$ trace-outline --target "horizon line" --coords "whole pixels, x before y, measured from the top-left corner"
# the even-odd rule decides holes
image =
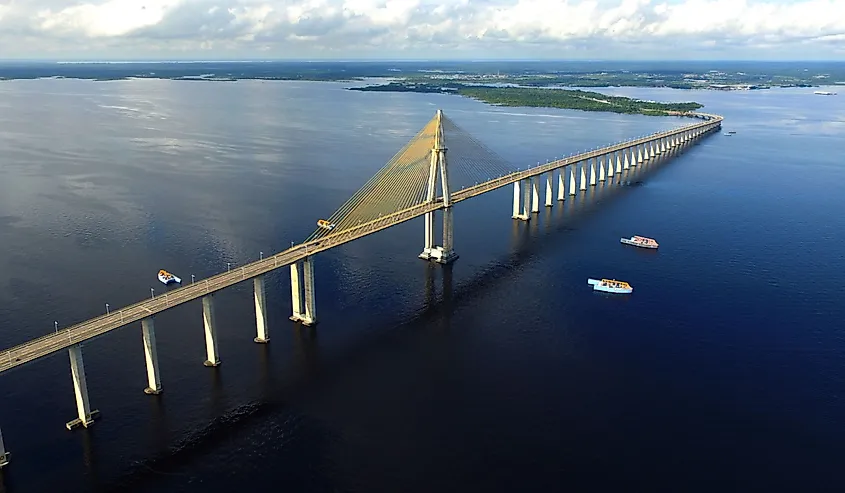
[[[243,58],[227,59],[205,58],[18,58],[0,58],[0,64],[15,63],[93,64],[169,63],[331,63],[477,63],[502,62],[533,63],[723,63],[845,63],[843,59],[815,59],[811,60],[785,59],[762,60],[758,59],[601,59],[564,59],[542,58],[383,58],[353,58]]]

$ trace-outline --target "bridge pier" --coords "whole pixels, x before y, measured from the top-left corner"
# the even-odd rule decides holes
[[[581,163],[580,170],[580,185],[579,189],[582,191],[586,191],[586,161],[582,161]]]
[[[599,175],[599,181],[601,182],[606,182],[605,165],[604,166],[605,157],[604,156],[600,156],[598,159]]]
[[[625,155],[625,161],[627,164],[627,149],[623,149],[623,150],[616,152],[616,174],[621,174],[622,172],[622,157],[624,153]]]
[[[213,293],[202,297],[203,319],[207,357],[203,364],[207,367],[215,367],[221,364],[219,357],[218,350],[216,327],[214,312],[214,308]]]
[[[531,190],[532,194],[531,203],[531,213],[539,213],[539,187],[538,185],[539,177],[535,176],[531,178]]]
[[[303,325],[310,326],[316,324],[317,320],[315,297],[314,274],[314,256],[308,256],[302,261],[303,271],[303,278],[304,304],[305,312],[302,321]],[[446,222],[444,218],[444,223]]]
[[[590,186],[596,186],[596,166],[598,159],[596,158],[591,158],[586,161],[589,163],[590,169]]]
[[[558,190],[557,201],[565,201],[565,184],[564,177],[566,168],[558,168]]]
[[[99,411],[90,409],[90,406],[81,348],[81,344],[76,344],[68,348],[70,362],[72,379],[73,381],[75,398],[77,406],[78,417],[75,419],[66,423],[67,430],[71,430],[81,425],[87,428],[93,424],[95,418],[99,413]]]
[[[254,289],[254,299],[256,318],[257,335],[253,340],[257,343],[267,343],[270,339],[268,331],[268,324],[266,304],[265,282],[264,275],[260,275],[253,279]]]
[[[290,265],[291,288],[292,302],[292,315],[289,320],[295,321],[299,321],[303,319],[304,311],[302,292],[301,262],[296,262]]]
[[[293,314],[289,319],[300,322],[307,327],[316,324],[316,309],[314,289],[313,256],[310,256],[299,262],[291,264],[291,280],[292,296]]]
[[[149,395],[156,395],[162,392],[157,354],[157,349],[154,328],[154,317],[148,317],[141,320],[142,326],[142,338],[144,347],[146,367],[148,380],[148,385],[143,391]]]
[[[545,194],[545,207],[553,207],[553,197],[552,199],[553,191],[553,186],[552,182],[554,173],[555,172],[551,171],[546,174],[545,181],[546,185]]]
[[[449,206],[443,209],[443,243],[442,247],[436,247],[432,252],[432,257],[437,262],[443,264],[449,264],[458,258],[458,256],[453,249],[453,208]]]
[[[424,226],[425,230],[424,235],[424,247],[423,251],[419,256],[420,258],[429,259],[431,255],[431,252],[434,247],[434,222],[435,220],[433,211],[425,214],[424,217],[425,224]]]
[[[0,432],[0,469],[1,469],[8,464],[11,458],[11,454],[6,451],[1,430]]]
[[[632,164],[634,167],[638,163],[642,163],[643,161],[643,147],[642,145],[638,145],[637,147],[636,145],[637,151],[637,158],[635,161],[632,157]]]
[[[530,199],[529,179],[524,179],[514,182],[513,213],[512,218],[515,219],[526,221],[530,220],[530,216],[528,213],[528,203]]]
[[[576,184],[575,171],[575,167],[577,167],[577,163],[569,166],[570,175],[569,188],[569,195],[573,197],[576,193]]]

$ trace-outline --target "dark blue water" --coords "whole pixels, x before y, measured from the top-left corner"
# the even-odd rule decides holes
[[[421,262],[423,222],[414,221],[321,255],[315,264],[319,326],[308,330],[290,322],[290,290],[286,271],[269,278],[271,344],[255,345],[251,287],[247,282],[217,296],[222,367],[205,369],[200,305],[194,302],[156,317],[164,394],[147,397],[140,326],[131,326],[84,344],[90,400],[103,416],[91,429],[68,432],[63,425],[76,414],[65,352],[0,376],[0,427],[14,462],[0,474],[6,491],[141,492],[258,490],[321,491],[841,491],[845,483],[845,325],[839,275],[843,270],[845,100],[802,89],[733,93],[611,88],[608,92],[662,100],[697,100],[726,118],[723,129],[738,131],[734,137],[715,134],[625,186],[607,187],[542,212],[527,224],[511,220],[511,190],[500,190],[458,205],[455,211],[457,262],[449,269]],[[333,83],[35,80],[0,83],[0,347],[6,347],[76,322],[149,295],[159,267],[197,279],[250,261],[302,239],[374,173],[440,109],[516,167],[676,126],[683,120],[538,109],[495,108],[449,95],[356,93]],[[586,277],[625,278],[636,288],[628,298],[591,293]],[[621,247],[618,237],[644,233],[661,241],[659,253]]]

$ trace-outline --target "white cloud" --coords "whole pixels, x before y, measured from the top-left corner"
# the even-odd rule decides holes
[[[842,39],[845,34],[845,0],[351,0],[70,0],[7,0],[0,8],[0,58],[32,56],[78,57],[103,56],[141,57],[185,53],[207,56],[249,56],[306,57],[318,54],[333,56],[403,56],[432,58],[451,55],[556,56],[563,59],[580,52],[602,58],[657,54],[682,58],[689,54],[713,52],[760,54],[773,49],[786,53],[844,57]]]

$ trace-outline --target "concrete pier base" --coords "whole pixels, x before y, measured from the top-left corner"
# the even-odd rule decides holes
[[[587,189],[586,184],[586,172],[585,170],[586,166],[586,162],[582,162],[580,168],[580,185],[579,190],[584,191]]]
[[[302,281],[301,262],[296,262],[290,265],[291,284],[292,306],[292,314],[289,320],[298,321],[302,320],[304,313],[302,286]]]
[[[91,410],[89,400],[83,360],[81,346],[77,344],[72,346],[68,349],[75,397],[77,407],[78,417],[75,419],[66,423],[67,430],[71,430],[80,426],[88,427],[93,425],[94,421],[99,414],[99,410]]]
[[[565,172],[565,168],[560,168],[558,171],[558,190],[557,201],[565,201],[565,183],[564,178]]]
[[[530,214],[530,208],[532,181],[529,177],[526,179],[522,180],[522,189],[523,195],[522,214],[523,220],[529,221],[531,217]]]
[[[434,222],[435,224],[434,212],[429,212],[424,215],[425,224],[424,245],[424,249],[418,257],[427,260],[431,259],[431,252],[434,247]]]
[[[11,454],[6,451],[2,435],[2,432],[0,432],[0,469],[9,464],[11,458]]]
[[[257,343],[267,343],[270,339],[268,331],[267,310],[266,305],[265,286],[264,275],[253,278],[254,288],[254,300],[256,316],[257,335],[253,340]]]
[[[213,293],[202,297],[203,319],[207,354],[207,358],[203,364],[208,367],[216,367],[222,363],[219,359],[214,311]]]
[[[522,219],[521,214],[521,196],[520,181],[515,181],[513,184],[513,198],[512,215],[512,219]]]
[[[308,256],[303,261],[303,278],[304,306],[305,310],[304,315],[301,321],[304,326],[311,326],[317,324],[317,319],[315,297],[314,274],[314,256]]]
[[[156,395],[162,392],[157,354],[157,350],[154,327],[154,320],[151,316],[142,320],[142,338],[144,347],[146,367],[148,380],[148,385],[143,391],[149,395]]]

